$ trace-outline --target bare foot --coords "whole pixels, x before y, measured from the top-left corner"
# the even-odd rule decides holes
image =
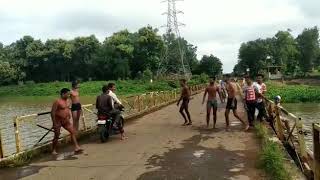
[[[181,125],[183,126],[186,126],[187,124],[187,122],[183,122],[185,123]]]
[[[83,152],[83,149],[79,148],[75,149],[74,153],[77,154],[79,154]]]
[[[122,135],[121,140],[125,140],[129,138],[127,136],[123,136]]]
[[[53,155],[55,156],[59,154],[55,151],[53,151],[52,154]]]
[[[192,125],[192,122],[190,122],[186,124],[187,126]]]
[[[250,127],[249,125],[246,125],[244,131],[248,131]]]

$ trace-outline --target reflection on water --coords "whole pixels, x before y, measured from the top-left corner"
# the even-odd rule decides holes
[[[288,104],[282,104],[287,110],[303,120],[305,129],[309,132],[306,138],[307,138],[308,141],[307,144],[309,148],[312,148],[312,131],[311,133],[312,127],[312,123],[320,123],[320,103],[292,103]]]

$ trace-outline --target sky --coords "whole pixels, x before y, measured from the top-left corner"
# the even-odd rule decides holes
[[[179,28],[182,36],[198,48],[197,54],[199,59],[204,55],[208,55],[212,54],[221,59],[225,73],[232,72],[234,66],[238,60],[238,51],[241,43],[259,38],[271,37],[279,30],[284,30],[291,29],[294,36],[297,36],[305,28],[319,26],[320,20],[320,0],[186,0],[182,1],[177,1],[177,9],[184,11],[184,14],[178,14],[178,20],[187,26]],[[133,32],[144,26],[149,25],[160,29],[161,34],[165,32],[165,28],[161,28],[166,22],[166,16],[161,14],[166,11],[166,3],[161,3],[162,0],[0,0],[0,42],[7,45],[19,39],[25,35],[31,35],[36,39],[40,39],[44,41],[48,39],[58,38],[71,39],[77,36],[87,36],[94,34],[101,42],[106,37],[119,30],[126,29]]]

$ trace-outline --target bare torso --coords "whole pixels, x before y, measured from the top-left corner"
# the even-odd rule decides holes
[[[236,84],[232,82],[229,82],[228,84],[227,82],[226,89],[228,93],[228,98],[234,98],[236,95]]]
[[[186,100],[190,99],[191,94],[190,90],[188,86],[185,86],[182,88],[181,95],[182,96],[184,100]]]
[[[80,102],[79,91],[77,90],[72,90],[70,95],[72,103],[73,104],[81,103]]]
[[[217,99],[216,98],[216,94],[218,90],[218,87],[215,85],[209,85],[206,90],[208,94],[208,101],[213,100]]]
[[[70,118],[70,112],[69,105],[67,100],[59,99],[58,100],[57,99],[55,103],[57,107],[57,108],[55,112],[55,119],[58,120],[62,121],[69,120]]]

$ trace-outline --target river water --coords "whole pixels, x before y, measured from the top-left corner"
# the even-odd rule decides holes
[[[49,111],[52,103],[56,97],[24,97],[22,98],[14,98],[0,99],[0,131],[2,138],[3,142],[2,142],[5,155],[9,155],[16,152],[13,119],[17,116],[32,114],[36,113]],[[309,148],[312,147],[312,139],[311,128],[313,122],[320,122],[320,103],[295,103],[293,104],[282,104],[286,109],[302,119],[306,128],[310,132],[307,136],[308,144],[307,144]],[[34,126],[28,125],[28,122],[22,125],[27,128],[21,128],[20,130],[23,148],[29,148],[33,146],[46,131],[42,129],[35,126],[33,122],[29,121]],[[49,127],[51,126],[51,121],[49,115],[38,118],[36,123]],[[95,99],[94,96],[81,97],[81,99],[83,104],[87,104],[94,103]],[[47,141],[51,139],[53,134],[51,133],[42,141]]]
[[[320,123],[320,103],[290,103],[288,104],[282,104],[288,111],[294,114],[299,118],[301,118],[304,123],[304,126],[307,131],[307,135],[306,137],[307,141],[307,145],[312,151],[312,123]]]

